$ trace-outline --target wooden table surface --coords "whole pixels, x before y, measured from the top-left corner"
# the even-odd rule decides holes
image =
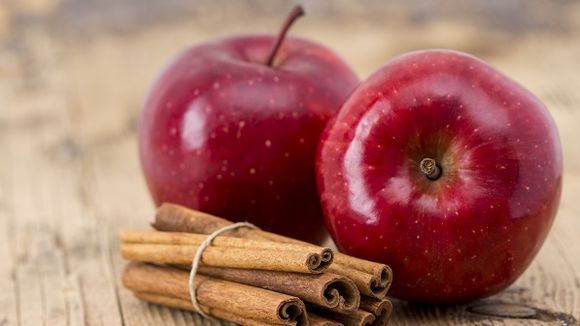
[[[231,32],[275,31],[289,4],[279,1],[222,1],[84,0],[0,0],[0,325],[210,325],[194,315],[140,302],[120,286],[119,275],[124,263],[119,256],[116,235],[120,228],[145,228],[154,211],[141,174],[136,147],[135,127],[141,104],[151,82],[168,58],[184,46]],[[565,153],[564,188],[560,210],[553,229],[534,263],[514,285],[499,295],[468,305],[448,307],[427,307],[397,302],[391,325],[534,325],[539,324],[574,325],[580,317],[580,39],[580,1],[518,1],[494,2],[499,9],[484,1],[442,1],[436,6],[426,1],[394,1],[387,7],[375,0],[357,3],[304,1],[311,15],[298,23],[292,33],[317,40],[340,52],[363,78],[394,56],[413,49],[435,47],[452,48],[477,54],[533,91],[547,104],[558,125]],[[522,319],[494,317],[474,312],[478,306],[497,303],[502,305],[519,304],[536,310],[535,318]]]

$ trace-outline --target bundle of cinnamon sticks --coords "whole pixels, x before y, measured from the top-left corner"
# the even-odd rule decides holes
[[[193,286],[199,307],[204,314],[243,325],[386,325],[392,312],[392,303],[385,297],[392,280],[392,272],[388,266],[356,258],[307,243],[257,229],[243,227],[219,236],[203,252]],[[210,234],[233,223],[224,219],[173,204],[164,204],[158,209],[152,231],[125,231],[120,234],[121,251],[124,258],[131,261],[126,267],[123,276],[123,284],[142,300],[170,307],[197,312],[191,301],[189,282],[191,262],[199,247]]]

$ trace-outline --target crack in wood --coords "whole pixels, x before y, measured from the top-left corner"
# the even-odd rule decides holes
[[[496,302],[487,302],[474,305],[467,307],[468,312],[486,317],[515,319],[522,319],[542,321],[542,322],[557,323],[562,326],[577,325],[577,321],[573,315],[561,312],[556,312],[544,309],[537,308],[521,304],[517,304],[498,301]]]

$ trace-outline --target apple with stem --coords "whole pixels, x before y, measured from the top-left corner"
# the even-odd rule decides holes
[[[236,221],[249,220],[263,229],[314,242],[320,242],[325,235],[324,224],[316,186],[314,162],[319,137],[327,121],[339,108],[358,83],[358,79],[348,66],[332,51],[312,41],[285,36],[292,23],[304,12],[298,5],[290,14],[278,36],[264,35],[250,35],[225,38],[191,47],[177,56],[161,74],[153,86],[146,101],[139,125],[139,149],[142,166],[148,186],[156,204],[174,202]]]
[[[323,133],[317,159],[317,170],[319,189],[328,227],[339,248],[349,254],[391,265],[395,276],[391,294],[396,297],[417,302],[442,304],[464,302],[496,293],[513,283],[524,271],[539,250],[550,229],[558,208],[562,181],[562,151],[556,127],[545,106],[532,94],[482,61],[463,53],[441,50],[427,50],[403,55],[393,60],[362,83],[350,97]]]

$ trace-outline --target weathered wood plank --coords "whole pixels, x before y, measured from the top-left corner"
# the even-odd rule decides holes
[[[83,180],[80,176],[79,161],[72,145],[66,141],[69,133],[66,103],[66,76],[60,74],[56,51],[51,40],[43,30],[28,30],[23,36],[21,51],[28,51],[28,63],[42,68],[42,76],[32,75],[36,80],[32,89],[27,82],[22,93],[15,95],[16,103],[8,115],[8,121],[34,121],[42,117],[51,117],[40,127],[34,124],[7,130],[4,135],[11,143],[8,154],[12,161],[11,168],[0,172],[8,175],[11,197],[7,205],[12,211],[18,258],[16,267],[20,325],[122,325],[115,293],[116,289],[108,248],[109,243],[98,236],[108,229],[96,222],[91,215],[92,211],[81,199],[79,195]]]
[[[7,210],[6,204],[8,197],[7,183],[5,179],[0,177],[0,271],[0,325],[17,325],[18,320],[17,289],[16,282],[15,257],[12,239],[13,222]],[[0,136],[0,148],[5,148],[6,144]],[[7,168],[6,162],[0,164],[0,169]]]

